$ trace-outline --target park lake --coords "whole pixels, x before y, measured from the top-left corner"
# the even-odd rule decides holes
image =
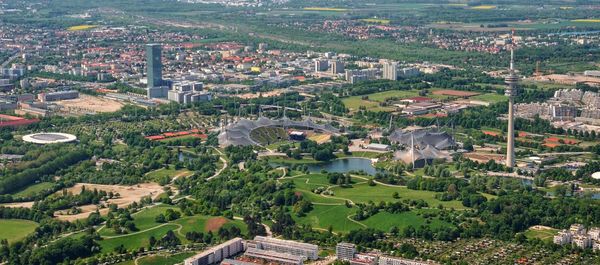
[[[306,164],[308,171],[313,172],[320,172],[324,171],[331,172],[343,173],[354,172],[362,171],[370,175],[374,175],[377,173],[377,169],[373,165],[371,159],[365,158],[360,158],[354,157],[352,158],[342,158],[320,163],[310,163]],[[285,164],[279,163],[272,163],[272,166],[278,167],[281,166],[285,166]]]

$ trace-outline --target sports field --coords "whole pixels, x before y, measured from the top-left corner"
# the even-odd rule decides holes
[[[0,219],[0,239],[7,239],[9,243],[17,242],[21,240],[31,233],[39,226],[38,223],[32,221],[19,219]]]

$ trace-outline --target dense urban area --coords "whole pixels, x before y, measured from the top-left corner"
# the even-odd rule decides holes
[[[600,2],[579,0],[326,0],[0,0],[0,264],[237,265],[295,265],[600,264]]]

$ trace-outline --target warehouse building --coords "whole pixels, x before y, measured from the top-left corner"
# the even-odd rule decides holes
[[[74,99],[79,98],[79,92],[75,90],[66,90],[68,91],[63,91],[46,93],[42,93],[38,94],[38,99],[42,102],[56,101],[63,100]]]

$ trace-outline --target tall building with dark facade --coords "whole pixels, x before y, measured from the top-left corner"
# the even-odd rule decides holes
[[[149,89],[152,88],[159,87],[163,85],[162,78],[162,73],[161,50],[161,44],[147,44],[146,48],[147,64],[147,86]]]

